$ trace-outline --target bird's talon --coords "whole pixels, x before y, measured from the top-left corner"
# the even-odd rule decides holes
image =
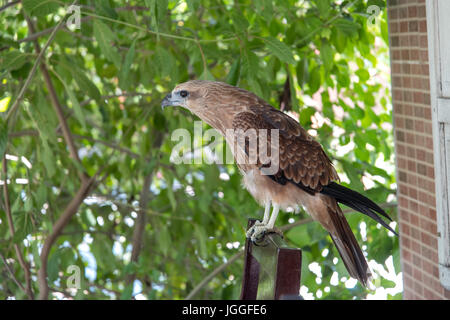
[[[267,229],[266,234],[278,234],[283,240],[284,238],[284,236],[281,230],[277,228],[273,228],[273,229],[268,230]]]
[[[258,220],[258,221],[255,222],[252,227],[251,227],[247,230],[246,235],[247,238],[251,238],[252,237],[254,233],[256,228],[259,227],[263,226],[262,222]]]
[[[264,241],[266,235],[271,234],[277,234],[283,238],[283,234],[282,233],[279,229],[275,228],[269,228],[261,223],[256,224],[256,222],[247,232],[247,236],[254,245],[261,246],[265,246],[263,245],[268,243]]]

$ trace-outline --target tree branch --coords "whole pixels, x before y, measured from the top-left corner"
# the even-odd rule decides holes
[[[0,12],[1,12],[8,8],[9,7],[14,5],[20,3],[20,0],[16,1],[14,1],[7,3],[1,7],[0,8]]]
[[[142,248],[143,237],[147,220],[146,217],[146,209],[150,200],[150,188],[153,178],[154,173],[154,169],[145,177],[143,187],[141,191],[138,215],[136,220],[133,234],[132,245],[131,262],[137,262]],[[163,139],[163,135],[159,132],[153,145],[153,149],[159,149],[162,143]],[[135,273],[128,275],[126,282],[126,286],[132,284],[136,277]]]
[[[52,233],[46,238],[40,255],[41,263],[41,267],[38,273],[38,279],[40,291],[39,298],[41,300],[47,299],[49,290],[47,279],[47,267],[49,254],[52,246],[72,217],[77,212],[79,207],[90,192],[96,181],[98,175],[102,169],[98,169],[100,170],[92,177],[87,180],[83,181],[79,189],[64,211],[53,226]]]
[[[150,197],[150,186],[152,182],[153,178],[153,170],[145,177],[143,187],[141,191],[140,198],[139,206],[138,215],[135,222],[135,227],[133,232],[132,245],[132,251],[131,255],[130,262],[137,262],[142,248],[143,236],[145,230],[145,226],[147,221],[146,216],[146,210]],[[135,272],[127,277],[125,287],[133,283],[136,277]]]
[[[46,84],[52,104],[56,113],[61,127],[62,133],[69,150],[71,158],[72,158],[76,161],[82,165],[80,158],[79,160],[78,152],[76,147],[71,133],[63,113],[62,105],[61,105],[49,73],[45,63],[43,62],[39,65]],[[25,16],[30,32],[34,35],[35,31],[33,23],[29,17]],[[84,182],[88,179],[88,175],[84,172],[79,172],[80,181]],[[40,56],[41,52],[40,46],[37,40],[34,40],[33,42],[34,44],[35,50]],[[75,4],[78,1],[74,1]]]

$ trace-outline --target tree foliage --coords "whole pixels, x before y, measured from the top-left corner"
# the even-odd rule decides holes
[[[181,109],[160,110],[160,100],[178,83],[191,79],[216,79],[250,90],[292,115],[318,139],[333,160],[344,184],[367,195],[377,203],[384,204],[394,199],[393,148],[388,62],[387,24],[384,1],[281,0],[245,1],[211,0],[75,1],[80,13],[80,28],[66,23],[77,11],[65,14],[73,1],[45,1],[23,0],[0,10],[0,158],[4,155],[0,215],[0,298],[24,299],[34,294],[52,297],[85,299],[114,298],[183,299],[211,272],[239,253],[243,246],[247,218],[261,216],[262,210],[246,191],[242,191],[240,177],[235,165],[174,164],[170,161],[171,151],[178,142],[171,139],[171,132],[183,127],[193,134],[196,117]],[[363,299],[369,292],[358,284],[348,289],[341,280],[348,275],[328,234],[315,222],[294,227],[284,235],[290,245],[303,249],[302,285],[318,299]],[[395,273],[399,273],[398,240],[361,214],[349,213],[347,217],[367,256],[386,268],[386,258],[394,256]],[[194,298],[217,299],[239,298],[243,259],[238,258],[197,292]],[[80,290],[70,288],[72,265],[81,269]],[[308,217],[303,211],[297,217],[287,212],[280,215],[278,226]],[[375,281],[376,287],[393,288],[395,284],[379,274]],[[308,266],[316,261],[322,271],[313,273]],[[368,10],[371,5],[381,10],[373,17]],[[200,138],[195,143],[203,147],[211,142]],[[330,286],[333,274],[340,280]],[[395,211],[387,209],[395,218]]]

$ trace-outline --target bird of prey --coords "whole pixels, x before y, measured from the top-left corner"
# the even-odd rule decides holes
[[[291,207],[302,206],[311,217],[322,225],[329,233],[341,256],[350,275],[358,280],[366,287],[369,283],[371,273],[365,258],[338,203],[343,204],[372,218],[395,234],[388,224],[376,214],[379,214],[392,221],[388,215],[377,204],[360,194],[339,184],[339,177],[331,161],[319,143],[296,121],[288,115],[276,109],[253,93],[225,83],[212,81],[192,80],[178,85],[162,101],[161,106],[181,106],[189,110],[221,133],[230,145],[232,138],[227,132],[244,132],[248,130],[278,130],[278,157],[275,170],[268,174],[264,170],[270,163],[259,161],[236,161],[243,178],[243,184],[253,197],[265,208],[263,220],[255,224],[247,233],[247,237],[256,242],[273,229],[279,210]],[[248,159],[251,149],[246,145],[232,149],[234,157]],[[274,140],[273,135],[266,134],[267,144]]]

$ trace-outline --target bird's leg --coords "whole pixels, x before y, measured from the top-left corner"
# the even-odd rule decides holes
[[[279,212],[280,206],[279,204],[274,204],[272,214],[267,224],[268,229],[273,229]]]
[[[265,206],[265,208],[263,220],[262,222],[259,222],[260,224],[265,225],[268,223],[270,216],[271,201],[268,201]]]
[[[268,222],[270,217],[271,201],[269,200],[265,205],[264,217],[262,221],[256,221],[252,227],[250,228],[249,229],[246,234],[247,238],[250,238],[254,232],[256,227],[260,226],[267,225]]]
[[[271,215],[269,219],[265,219],[265,223],[257,224],[259,225],[254,224],[254,228],[248,230],[250,231],[247,233],[247,237],[250,237],[251,242],[257,242],[264,238],[265,234],[273,232],[276,233],[281,234],[280,232],[274,229],[275,222],[279,213],[280,205],[275,203],[273,206],[273,210]],[[249,232],[251,231],[252,231],[250,235]]]

